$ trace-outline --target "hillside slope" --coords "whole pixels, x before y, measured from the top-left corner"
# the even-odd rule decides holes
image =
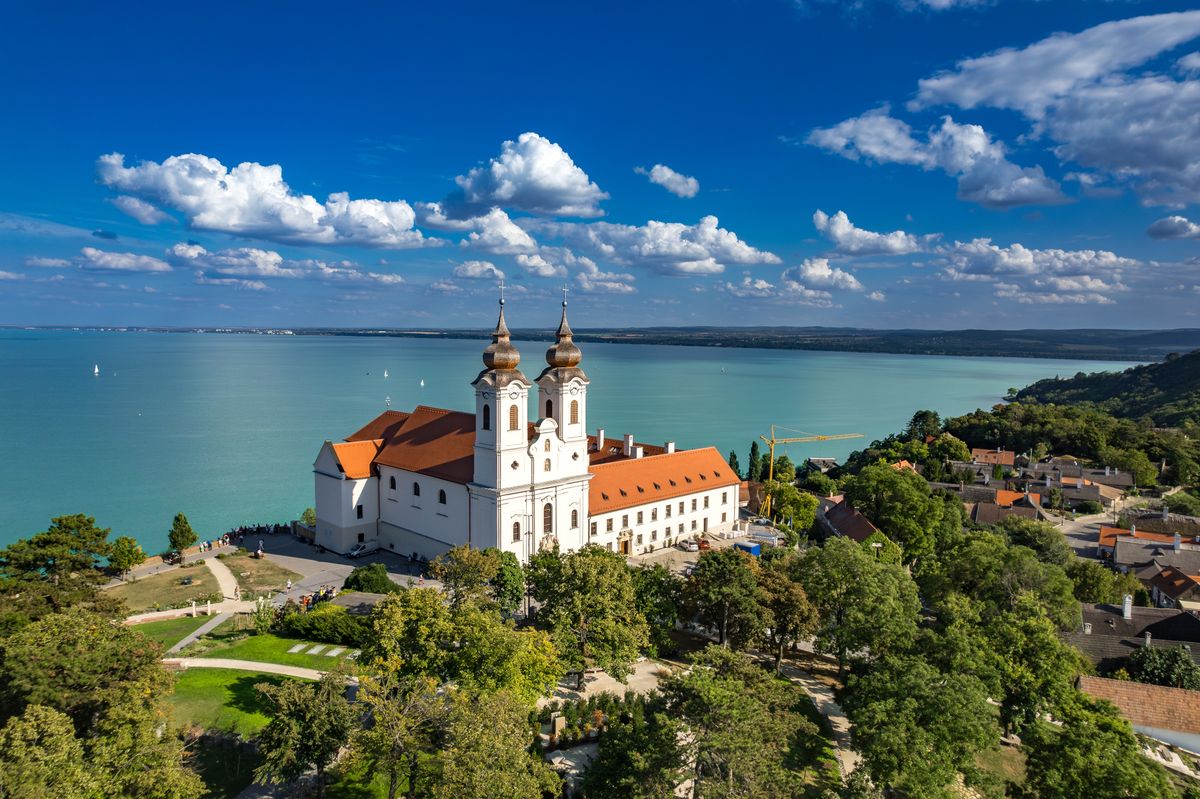
[[[1178,426],[1188,421],[1200,422],[1200,349],[1184,355],[1169,358],[1161,362],[1134,367],[1122,372],[1081,373],[1072,378],[1042,380],[1021,390],[1017,395],[1018,400],[1036,400],[1043,403],[1091,403],[1114,415],[1129,418],[1149,417],[1156,426]]]

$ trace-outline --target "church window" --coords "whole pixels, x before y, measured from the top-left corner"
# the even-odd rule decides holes
[[[543,448],[545,452],[551,452],[551,442],[549,438],[546,438],[544,444]]]
[[[509,407],[509,424],[508,426],[510,431],[517,431],[519,428],[519,423],[518,408],[515,404]]]
[[[697,500],[698,499],[694,498],[691,501],[691,509],[694,513],[697,509]]]
[[[685,513],[685,503],[681,501],[679,504],[678,511],[681,515]]]
[[[670,518],[672,515],[672,506],[668,503],[665,507],[665,518]]]
[[[571,514],[571,529],[577,529],[579,525],[578,522],[578,509],[572,509]]]
[[[396,490],[397,485],[395,475],[389,477],[389,487],[392,491]]]
[[[443,505],[447,504],[447,497],[445,489],[440,489],[438,495],[438,502]]]
[[[519,542],[521,539],[521,530],[519,522],[514,522],[512,526],[512,538],[513,542]]]
[[[722,492],[721,499],[721,503],[723,504],[727,504],[727,492]]]
[[[545,414],[546,418],[551,418],[553,415],[553,401],[548,399],[546,402],[546,412]]]
[[[650,512],[650,517],[652,522],[657,521],[658,519],[658,513],[657,508],[652,508]]]
[[[482,430],[491,430],[491,414],[489,405],[484,405],[482,413]]]
[[[579,404],[577,400],[571,400],[569,422],[571,424],[579,424]]]
[[[543,508],[543,532],[550,535],[553,531],[553,507],[551,503],[546,503]]]
[[[551,459],[544,459],[544,472],[551,472]]]
[[[414,482],[412,488],[412,492],[413,496],[420,497],[420,486],[418,482]]]

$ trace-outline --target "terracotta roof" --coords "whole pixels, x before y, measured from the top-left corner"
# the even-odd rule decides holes
[[[1157,588],[1161,594],[1168,596],[1173,600],[1177,600],[1190,590],[1200,586],[1200,577],[1186,574],[1175,566],[1165,566],[1151,581],[1151,585]]]
[[[995,504],[1002,506],[1011,506],[1020,502],[1023,504],[1026,494],[1020,491],[997,490],[995,500]],[[1040,507],[1041,502],[1041,498],[1039,494],[1031,493],[1028,496],[1031,503]]]
[[[1195,734],[1200,734],[1200,692],[1122,680],[1116,680],[1084,675],[1079,678],[1079,689],[1091,697],[1111,702],[1134,726]]]
[[[374,461],[378,464],[423,474],[465,485],[473,479],[474,463],[475,418],[473,413],[458,412],[419,405],[398,424],[387,427],[383,447]]]
[[[842,499],[838,504],[829,509],[826,513],[826,520],[838,534],[861,543],[878,530],[862,513],[851,507]]]
[[[356,441],[374,439],[389,438],[392,430],[410,416],[407,412],[388,410],[378,416],[362,428],[351,435],[346,437],[345,441]]]
[[[371,476],[373,462],[383,444],[383,439],[366,440],[331,444],[334,455],[347,478],[354,479],[363,479]]]
[[[1037,509],[1021,505],[1016,506],[1010,505],[1003,506],[993,503],[981,502],[974,505],[969,514],[972,520],[980,524],[997,524],[1005,518],[1013,515],[1023,518],[1037,520]]]
[[[1013,466],[1015,461],[1015,453],[1011,451],[977,448],[971,450],[972,459],[978,463],[997,464],[1004,466]]]
[[[595,515],[724,486],[739,486],[741,481],[714,447],[682,451],[669,454],[646,455],[638,459],[625,459],[613,462],[593,463],[589,470],[593,476],[589,486],[589,512]]]
[[[899,461],[891,464],[891,468],[898,471],[908,470],[915,472],[917,471],[916,467],[909,461],[905,459]]]
[[[1127,537],[1156,542],[1174,544],[1174,535],[1151,533],[1108,526],[1101,526],[1099,531],[1098,546],[1112,548],[1115,544],[1118,537]]]
[[[597,446],[597,441],[595,435],[588,435],[589,464],[593,466],[628,459],[624,454],[624,439],[605,438],[602,446]],[[665,446],[651,445],[639,442],[634,442],[634,446],[641,447],[643,451],[643,457],[665,454]]]

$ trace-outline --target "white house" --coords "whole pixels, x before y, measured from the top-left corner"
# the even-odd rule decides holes
[[[418,405],[412,412],[386,411],[340,443],[324,442],[314,464],[318,544],[342,553],[359,544],[432,559],[454,546],[494,547],[514,552],[523,563],[536,549],[556,546],[568,551],[593,543],[627,555],[651,551],[706,532],[727,532],[737,519],[739,480],[714,447],[686,450],[637,443],[631,434],[619,440],[586,433],[588,377],[579,366],[582,356],[568,325],[565,301],[555,343],[546,353],[547,366],[533,382],[519,370],[520,355],[510,340],[502,303],[492,343],[483,352],[484,369],[472,383],[475,396],[474,414]],[[536,384],[537,397],[531,422],[529,398]]]

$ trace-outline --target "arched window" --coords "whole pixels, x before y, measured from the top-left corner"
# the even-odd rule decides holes
[[[544,472],[551,472],[551,459],[544,459]]]
[[[521,539],[521,530],[519,522],[514,522],[512,526],[512,538],[513,542],[519,542]]]
[[[553,531],[553,508],[551,503],[546,503],[543,508],[543,532],[550,535]]]
[[[412,492],[413,496],[420,497],[420,488],[419,483],[415,482],[413,483]]]
[[[572,400],[570,406],[569,424],[579,424],[579,404],[577,400]]]
[[[571,529],[578,529],[578,509],[572,509],[571,514]]]
[[[544,442],[544,446],[543,448],[545,452],[551,452],[551,442],[548,437]]]
[[[444,489],[440,489],[438,495],[438,500],[439,504],[445,505],[447,502],[447,497],[446,493]]]
[[[390,490],[396,490],[397,484],[395,476],[394,475],[389,477],[389,486]]]
[[[509,407],[509,431],[517,431],[519,427],[518,407],[515,404]]]
[[[490,405],[484,405],[482,415],[482,430],[491,430]]]
[[[548,399],[546,402],[546,408],[545,417],[550,419],[553,415],[553,401]]]

